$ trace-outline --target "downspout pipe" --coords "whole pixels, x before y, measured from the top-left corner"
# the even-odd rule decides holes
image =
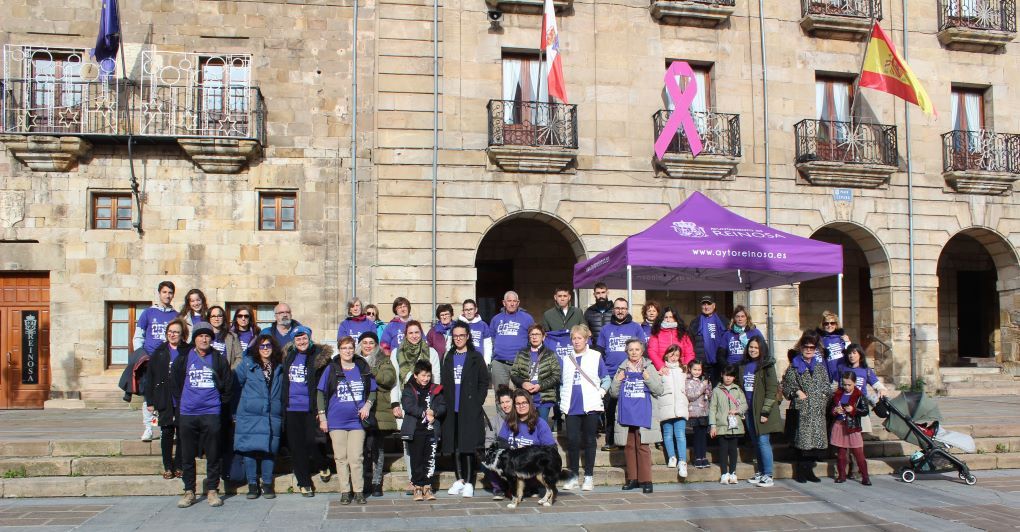
[[[764,13],[764,0],[758,0],[759,14],[760,49],[762,70],[763,106],[763,127],[764,159],[765,205],[765,224],[771,227],[771,181],[769,131],[769,102],[768,98],[767,55],[765,42]],[[774,330],[773,303],[771,289],[766,289],[767,307],[767,340],[770,347],[775,353],[774,346],[775,337]]]
[[[358,214],[357,205],[358,176],[357,157],[358,141],[357,137],[358,123],[358,38],[359,0],[354,0],[353,5],[353,35],[352,40],[353,58],[352,81],[352,109],[351,150],[351,246],[350,273],[350,298],[356,297],[357,291],[357,220]]]
[[[438,29],[439,0],[433,0],[433,138],[432,161],[431,188],[431,292],[432,309],[436,309],[437,303],[437,207],[438,167],[439,118],[438,109],[439,102],[438,49]]]

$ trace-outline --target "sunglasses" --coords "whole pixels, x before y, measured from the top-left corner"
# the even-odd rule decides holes
[[[267,350],[272,349],[272,345],[270,344],[261,344],[258,346],[260,350]]]
[[[801,350],[815,350],[817,346],[813,345],[804,345],[800,347],[803,349]]]
[[[823,325],[827,326],[831,325],[833,326],[837,325],[837,322],[833,322],[835,321],[831,322],[823,322]]]
[[[376,313],[374,312],[365,312],[366,316],[376,317]]]
[[[237,314],[235,317],[238,319],[250,319],[250,315],[244,314]]]

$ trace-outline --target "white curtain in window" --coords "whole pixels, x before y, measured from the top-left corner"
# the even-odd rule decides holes
[[[529,68],[530,78],[532,82],[529,93],[529,100],[535,102],[545,103],[549,101],[547,80],[542,68],[543,64],[537,60],[527,61]],[[547,125],[550,121],[551,107],[546,105],[534,105],[535,115],[535,123],[539,125]]]
[[[709,126],[706,114],[708,110],[708,86],[709,74],[707,70],[696,69],[694,71],[695,79],[697,80],[698,90],[691,104],[691,110],[695,124],[699,132],[704,133]],[[665,101],[667,110],[672,111],[675,109],[675,103],[667,90],[663,89],[663,97]],[[681,90],[686,90],[688,83],[686,77],[681,76],[677,76],[676,81]]]
[[[983,127],[980,114],[981,104],[981,95],[976,93],[963,93],[964,107],[964,114],[966,122],[966,130],[970,131],[969,136],[969,145],[972,152],[982,152],[980,131]]]
[[[512,58],[503,58],[502,99],[506,101],[513,101],[517,96],[520,85],[522,69],[521,60]],[[512,109],[504,103],[503,114],[504,123],[510,124],[514,122]]]

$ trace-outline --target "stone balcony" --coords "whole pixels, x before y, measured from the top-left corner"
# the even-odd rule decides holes
[[[731,179],[741,158],[741,144],[739,115],[710,112],[693,112],[693,117],[700,134],[703,148],[697,157],[693,156],[689,142],[681,128],[675,135],[662,159],[655,161],[657,173],[663,177],[682,179],[715,180]],[[669,116],[669,110],[661,110],[653,116],[654,138],[658,138]]]
[[[1016,17],[1015,0],[968,0],[964,2],[957,0],[939,0],[938,5],[939,15],[938,40],[946,49],[987,53],[998,53],[1016,37]]]
[[[490,100],[487,106],[489,129],[487,154],[494,165],[507,172],[554,173],[566,172],[576,165],[578,139],[576,105],[542,102],[506,100]]]
[[[503,12],[514,13],[526,13],[539,14],[543,13],[544,7],[544,0],[486,0],[486,4],[489,9]],[[572,0],[554,0],[554,7],[557,13],[560,13],[572,10]]]
[[[882,19],[881,0],[802,0],[802,11],[801,28],[809,35],[820,38],[856,41],[866,40],[870,34],[874,21]]]
[[[814,120],[803,120],[795,125],[796,148],[796,167],[805,180],[812,185],[855,188],[877,188],[888,184],[890,177],[898,168],[897,134],[895,126],[867,123],[860,123]]]
[[[948,185],[954,190],[961,193],[989,195],[1002,195],[1010,192],[1015,182],[1020,176],[1020,135],[998,133],[986,130],[974,131],[957,131],[948,132],[942,135],[943,153],[943,175]]]
[[[729,20],[735,9],[735,0],[651,0],[650,9],[652,17],[664,24],[670,24],[701,27],[715,27]]]

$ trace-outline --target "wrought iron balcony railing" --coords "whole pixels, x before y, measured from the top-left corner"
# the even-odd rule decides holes
[[[1016,32],[1016,13],[1015,0],[938,0],[938,27],[940,31],[950,28],[968,28],[978,30],[990,30],[1010,32]]]
[[[881,20],[882,16],[881,0],[802,0],[803,15],[827,15],[863,18]]]
[[[1020,174],[1020,134],[1007,134],[984,130],[970,131],[955,130],[942,134],[944,172],[961,171],[982,171]]]
[[[691,112],[703,146],[702,154],[735,157],[741,157],[741,145],[739,115],[711,112]],[[691,149],[688,139],[681,128],[674,137],[667,149],[667,153],[691,153]],[[654,138],[658,138],[669,117],[670,110],[660,110],[653,116],[654,132]]]
[[[898,166],[897,130],[895,126],[869,123],[855,123],[806,119],[795,124],[796,150],[796,159],[798,163],[821,161]]]
[[[153,138],[227,138],[256,140],[265,145],[265,103],[258,88],[252,87],[138,85],[134,82],[121,80],[96,81],[40,79],[4,79],[3,84],[0,117],[0,133],[67,135],[94,137],[115,137],[131,135]]]
[[[489,146],[534,146],[557,147],[576,149],[578,145],[577,120],[577,105],[529,101],[505,100],[490,100],[487,106],[488,112],[488,136]]]
[[[735,0],[678,0],[682,3],[702,4],[706,5],[719,6],[724,6],[735,7]],[[657,0],[652,0],[653,4]]]

